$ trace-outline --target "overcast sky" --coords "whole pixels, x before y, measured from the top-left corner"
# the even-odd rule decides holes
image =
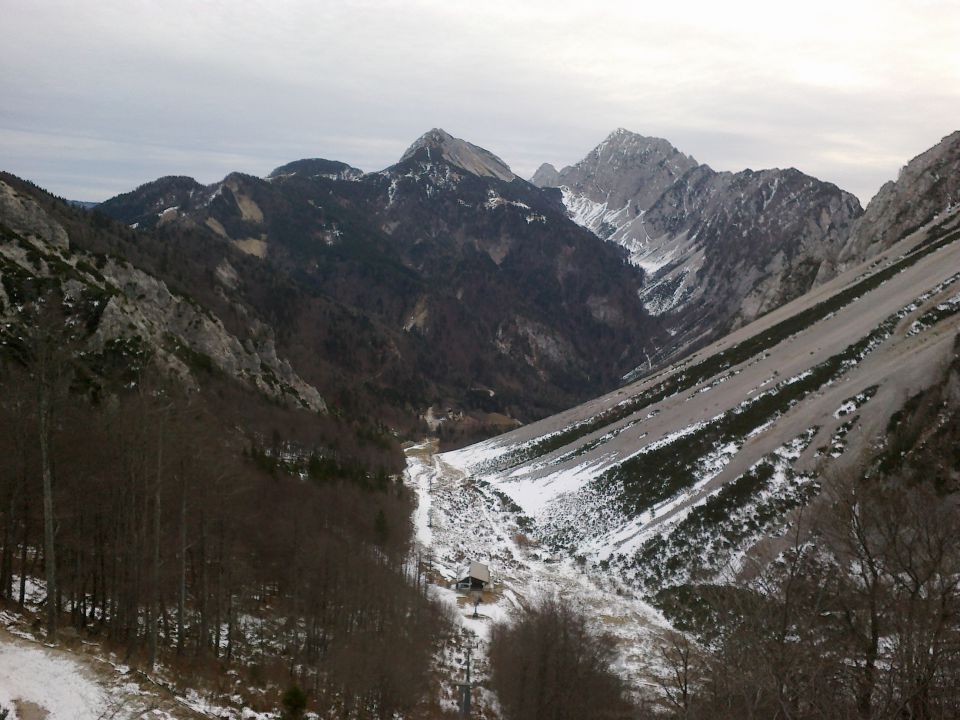
[[[541,2],[524,0],[282,1],[98,0],[94,1],[0,0],[0,166],[70,199],[101,200],[164,174],[186,174],[208,184],[235,170],[262,175],[284,162],[304,157],[339,159],[369,171],[391,165],[417,136],[437,126],[498,154],[518,173],[528,178],[540,163],[574,164],[617,126],[663,138],[717,170],[793,166],[850,190],[865,202],[911,158],[960,127],[960,0],[780,1]]]

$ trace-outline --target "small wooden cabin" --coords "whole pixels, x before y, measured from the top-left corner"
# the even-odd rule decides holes
[[[468,567],[459,573],[456,588],[459,590],[482,590],[490,581],[489,567],[485,564],[471,560]]]

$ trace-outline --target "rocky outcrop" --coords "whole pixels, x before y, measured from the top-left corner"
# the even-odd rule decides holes
[[[290,364],[277,356],[272,329],[262,323],[252,322],[244,339],[227,330],[220,318],[191,299],[171,291],[165,282],[123,261],[107,256],[94,257],[78,250],[70,250],[65,228],[35,201],[0,180],[0,224],[7,227],[0,242],[0,284],[5,289],[0,300],[0,318],[14,328],[20,321],[20,308],[41,278],[46,286],[58,285],[68,305],[84,317],[88,332],[85,351],[95,354],[110,352],[119,342],[154,357],[164,370],[193,386],[199,386],[198,373],[216,371],[252,386],[277,401],[319,412],[327,410],[321,394],[292,370]],[[227,262],[223,270],[227,280],[235,280],[236,272]],[[14,303],[7,290],[16,296]]]
[[[509,182],[517,177],[505,162],[491,152],[451,135],[442,129],[435,128],[424,134],[409,147],[401,158],[401,163],[421,155],[428,160],[443,160],[469,173],[483,177],[490,177]]]
[[[677,150],[665,140],[645,137],[619,128],[580,162],[555,173],[542,167],[535,178],[538,185],[559,187],[570,218],[601,237],[625,247],[632,261],[646,272],[640,293],[649,312],[663,316],[676,335],[675,353],[683,350],[687,344],[741,324],[806,292],[819,279],[834,275],[838,253],[849,236],[852,224],[862,211],[854,195],[792,169],[718,173]]]
[[[36,202],[25,194],[20,193],[4,181],[0,180],[0,221],[13,231],[27,237],[49,245],[59,250],[69,250],[69,240],[66,231],[61,224],[44,212]]]
[[[935,146],[911,160],[900,172],[897,180],[885,183],[868,205],[866,210],[840,254],[839,262],[849,266],[869,258],[943,213],[960,204],[960,130],[944,138]]]
[[[93,337],[93,345],[101,347],[117,337],[135,335],[146,340],[161,351],[169,365],[183,371],[183,358],[211,366],[228,375],[251,384],[270,397],[301,405],[313,411],[325,411],[326,406],[318,391],[299,377],[286,361],[277,356],[272,329],[261,323],[252,324],[247,338],[242,341],[227,330],[220,319],[188,299],[171,292],[165,283],[128,264],[108,259],[101,271],[106,283],[121,291],[108,300]]]

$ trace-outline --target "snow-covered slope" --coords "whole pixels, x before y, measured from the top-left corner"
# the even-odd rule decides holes
[[[440,456],[443,463],[507,496],[530,518],[529,535],[563,556],[584,555],[588,567],[613,567],[635,589],[653,596],[661,589],[697,578],[716,578],[737,570],[742,557],[759,539],[776,534],[793,510],[818,494],[830,467],[839,472],[856,467],[864,451],[883,440],[890,418],[910,396],[939,380],[960,329],[960,213],[953,211],[872,259],[659,373],[566,412],[479,444]]]

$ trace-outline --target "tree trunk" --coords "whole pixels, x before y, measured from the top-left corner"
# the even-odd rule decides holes
[[[186,480],[181,479],[181,496],[180,519],[179,538],[180,570],[177,615],[177,654],[182,655],[185,645],[185,620],[184,616],[186,600],[186,527],[187,514],[186,493]]]
[[[39,371],[40,376],[38,390],[40,447],[41,459],[44,525],[44,561],[47,590],[47,599],[46,616],[48,641],[57,643],[57,584],[52,473],[50,453],[51,391],[49,380],[46,376],[47,368],[41,367]]]
[[[147,601],[149,606],[148,649],[147,665],[149,669],[153,669],[156,661],[157,649],[158,617],[160,601],[160,550],[161,528],[161,498],[163,463],[163,419],[162,414],[158,420],[157,473],[154,485],[153,532],[151,593]]]
[[[24,610],[27,561],[27,556],[29,540],[29,511],[28,496],[25,492],[23,508],[23,527],[20,564],[18,606],[19,611]]]

